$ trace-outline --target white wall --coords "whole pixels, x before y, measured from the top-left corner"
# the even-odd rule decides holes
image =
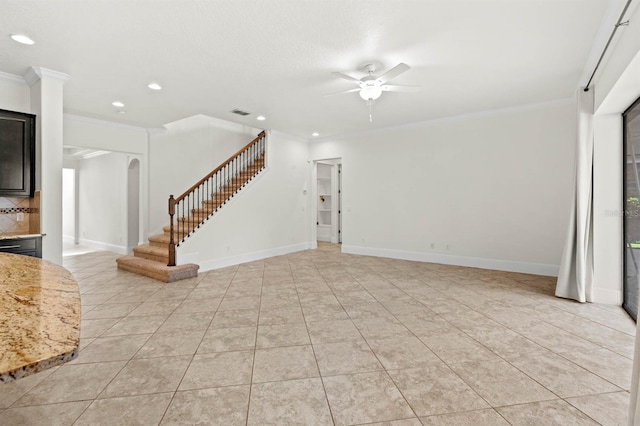
[[[30,113],[30,89],[22,77],[12,75],[0,72],[0,109]]]
[[[165,125],[166,132],[151,133],[150,152],[151,156],[149,181],[150,185],[150,224],[151,234],[162,233],[162,227],[169,224],[168,207],[168,199],[171,194],[177,197],[256,137],[261,130],[202,115],[198,115]]]
[[[78,212],[79,240],[80,244],[126,254],[127,230],[127,180],[128,160],[126,154],[118,153],[110,153],[101,156],[82,160],[78,162],[78,187],[79,200]]]
[[[570,100],[533,107],[430,122],[311,143],[311,160],[342,157],[342,227],[343,251],[348,252],[555,275],[561,257],[568,218],[574,154],[574,106]]]
[[[194,262],[200,265],[202,271],[267,257],[311,248],[315,246],[311,241],[311,224],[309,212],[309,190],[305,195],[304,190],[308,189],[311,172],[311,165],[308,161],[308,142],[277,132],[271,132],[268,138],[267,153],[267,168],[235,197],[179,248],[177,253],[178,263]]]

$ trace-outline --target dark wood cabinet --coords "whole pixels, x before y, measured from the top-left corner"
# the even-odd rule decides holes
[[[35,188],[35,147],[36,115],[4,110],[0,110],[0,196],[7,197],[33,197]]]
[[[9,253],[18,254],[41,258],[42,256],[42,236],[36,236],[24,237],[16,238],[0,239],[0,253]]]

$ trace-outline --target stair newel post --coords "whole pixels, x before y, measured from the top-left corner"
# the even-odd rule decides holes
[[[168,202],[168,207],[170,219],[170,230],[169,253],[169,261],[167,266],[176,266],[175,252],[174,229],[174,225],[175,205],[176,203],[173,195],[170,195]]]

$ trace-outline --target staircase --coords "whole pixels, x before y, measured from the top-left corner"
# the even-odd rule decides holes
[[[183,243],[258,174],[265,166],[266,136],[264,130],[256,138],[177,198],[169,196],[169,225],[163,227],[163,233],[149,237],[148,243],[133,248],[133,254],[116,259],[118,268],[166,282],[172,282],[197,276],[199,266],[195,264],[176,265],[176,248]]]

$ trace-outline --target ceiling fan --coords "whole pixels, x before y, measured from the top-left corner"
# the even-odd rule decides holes
[[[404,63],[400,63],[383,74],[378,77],[374,75],[377,67],[373,64],[365,64],[364,69],[368,75],[360,79],[351,76],[340,72],[332,72],[333,75],[358,84],[358,88],[348,90],[332,94],[327,96],[356,92],[359,92],[360,97],[367,102],[370,111],[369,118],[372,123],[372,115],[371,111],[373,101],[377,100],[385,91],[404,92],[415,92],[420,90],[420,86],[392,85],[386,84],[392,79],[409,70],[411,67]]]
[[[373,64],[366,64],[364,68],[368,75],[360,79],[351,76],[340,72],[331,73],[336,76],[358,84],[358,88],[335,93],[332,95],[355,92],[359,92],[360,97],[366,101],[372,101],[378,99],[384,91],[407,92],[414,92],[420,90],[420,86],[415,86],[393,85],[387,84],[390,80],[411,69],[407,64],[400,63],[383,74],[378,77],[374,75],[377,67]]]

